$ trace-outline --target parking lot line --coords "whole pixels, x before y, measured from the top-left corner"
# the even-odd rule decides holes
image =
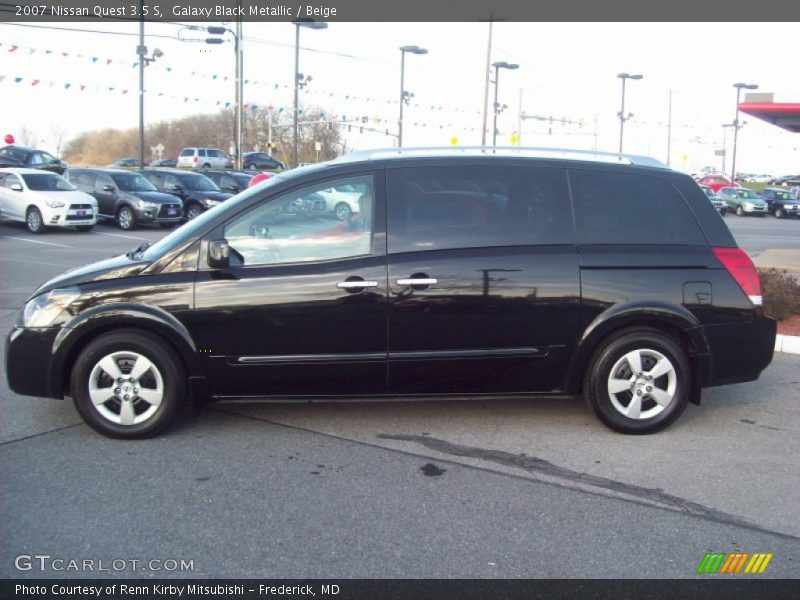
[[[72,246],[64,245],[55,243],[29,239],[28,238],[13,236],[5,235],[1,235],[0,237],[2,237],[24,241],[34,243],[53,246],[65,248],[75,248]]]
[[[127,235],[123,234],[115,234],[100,232],[94,232],[100,235],[110,236],[130,239],[144,241],[151,241],[147,238],[140,237]]]

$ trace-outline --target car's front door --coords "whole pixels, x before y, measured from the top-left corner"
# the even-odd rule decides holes
[[[11,189],[12,186],[22,186],[21,181],[16,174],[8,173],[0,184],[0,203],[2,206],[2,212],[5,217],[20,220],[24,218],[25,204],[25,192]]]
[[[388,346],[389,350],[388,391],[397,394],[425,394],[504,393],[558,390],[561,385],[580,325],[580,281],[565,170],[557,168],[468,164],[456,166],[389,168],[387,179],[389,277]]]
[[[305,185],[270,197],[235,217],[207,236],[206,241],[224,238],[230,246],[230,268],[211,269],[202,253],[195,291],[195,309],[188,325],[207,366],[210,389],[215,396],[227,397],[374,395],[386,392],[386,268],[383,196],[383,180],[377,172],[361,172]],[[326,215],[312,217],[297,208],[305,197],[339,183],[362,184],[367,191],[362,200],[362,211],[343,224]]]
[[[94,194],[97,201],[99,214],[112,218],[116,216],[117,189],[111,177],[104,173],[98,173],[95,182],[95,187]]]

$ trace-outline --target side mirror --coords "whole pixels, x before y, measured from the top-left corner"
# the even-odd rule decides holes
[[[223,240],[213,240],[208,243],[208,256],[207,260],[209,267],[216,269],[224,269],[229,267],[230,248],[227,240],[221,239]]]
[[[178,185],[174,185],[169,188],[173,191],[178,192],[182,192],[183,190],[182,186]]]
[[[14,191],[21,192],[23,191],[23,187],[22,186],[20,183],[13,183],[15,184],[11,184],[10,189]]]
[[[237,193],[242,190],[237,186],[233,186],[233,185],[227,187],[227,190],[235,194],[236,193]]]
[[[101,189],[106,192],[113,192],[115,191],[113,186],[111,185],[103,185]]]

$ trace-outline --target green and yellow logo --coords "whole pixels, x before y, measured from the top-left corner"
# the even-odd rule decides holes
[[[710,552],[705,554],[696,571],[699,574],[762,574],[766,569],[773,556],[773,553],[755,553],[751,554],[746,552],[724,553],[712,553]]]

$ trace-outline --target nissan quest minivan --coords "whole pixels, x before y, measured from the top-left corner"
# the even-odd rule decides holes
[[[151,437],[169,424],[181,404],[231,400],[312,400],[525,395],[582,395],[601,422],[622,433],[639,434],[659,431],[677,419],[689,402],[699,403],[703,387],[755,380],[772,359],[777,323],[762,314],[761,286],[756,269],[698,185],[689,177],[648,158],[577,151],[522,149],[461,148],[369,151],[281,173],[215,207],[155,243],[60,275],[34,290],[7,340],[6,365],[9,386],[18,394],[71,399],[88,425],[105,435],[121,438]],[[359,190],[356,209],[345,221],[300,210],[309,199],[339,189]]]

